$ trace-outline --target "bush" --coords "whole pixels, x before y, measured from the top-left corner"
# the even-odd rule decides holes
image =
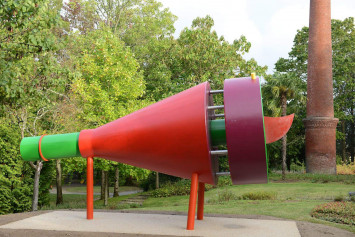
[[[20,132],[17,127],[10,123],[5,118],[0,118],[0,215],[10,213],[14,213],[28,211],[31,207],[32,179],[31,177],[32,171],[20,157],[19,151],[20,139]],[[23,171],[28,169],[28,172]]]
[[[153,197],[163,197],[176,196],[189,195],[190,191],[190,181],[188,180],[180,180],[179,182],[173,183],[169,182],[164,185],[160,188],[153,191],[152,194]]]
[[[142,180],[139,185],[144,191],[154,190],[155,189],[156,181],[156,172],[151,172],[146,179]],[[177,182],[177,181],[181,180],[181,178],[164,174],[163,173],[159,173],[159,183],[160,187],[163,187],[165,184],[170,183]]]
[[[241,198],[239,199],[246,200],[272,200],[276,199],[277,195],[275,192],[259,191],[255,191],[257,192],[251,192],[245,193],[239,197]]]
[[[296,162],[292,162],[290,165],[290,171],[295,172],[301,173],[305,173],[306,169],[304,163],[302,163],[298,161]]]
[[[220,192],[219,190],[215,198],[213,198],[206,201],[211,204],[227,202],[232,200],[236,200],[238,199],[237,195],[233,193],[233,192],[228,189],[222,189]]]
[[[355,226],[355,203],[349,202],[330,202],[332,203],[327,203],[319,205],[312,210],[311,215],[312,217],[332,222],[344,224],[352,226]]]
[[[340,182],[342,182],[346,184],[355,184],[355,179],[353,175],[339,175],[319,174],[308,174],[290,173],[286,175],[286,181],[293,181],[291,182],[298,181],[307,181],[315,183]],[[270,173],[269,176],[269,181],[281,181],[282,179],[282,175],[277,173]]]
[[[168,182],[160,188],[153,191],[152,192],[152,196],[155,197],[163,197],[178,196],[189,195],[190,193],[191,181],[189,180],[184,179],[174,183]],[[214,186],[207,184],[205,186],[205,191],[207,191],[213,188],[214,188]]]
[[[337,165],[337,174],[346,175],[355,175],[355,163],[351,163],[349,164],[341,164]]]
[[[344,199],[343,195],[339,195],[335,197],[334,200],[336,202],[340,202],[344,200]]]
[[[217,186],[220,187],[228,186],[232,186],[232,184],[231,177],[227,176],[222,176],[218,178],[218,182]]]

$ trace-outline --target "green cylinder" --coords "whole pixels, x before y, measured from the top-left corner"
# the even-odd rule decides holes
[[[225,145],[226,143],[226,137],[225,124],[225,120],[223,119],[219,120],[211,120],[210,123],[210,131],[211,141],[213,146],[221,145]]]
[[[78,145],[79,133],[66,133],[68,134],[49,135],[43,136],[41,143],[41,147],[42,155],[47,159],[53,159],[75,157],[79,157],[81,156]],[[20,146],[20,152],[23,160],[28,161],[34,161],[42,159],[39,154],[39,144],[40,136],[35,137],[27,137],[22,140]]]

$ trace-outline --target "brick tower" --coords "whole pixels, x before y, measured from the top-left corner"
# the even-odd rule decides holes
[[[308,68],[307,91],[307,117],[304,121],[306,132],[306,167],[308,173],[317,173],[336,174],[336,127],[338,119],[334,118],[333,97],[332,62],[331,22],[331,7],[330,0],[310,0],[309,36],[308,55]]]

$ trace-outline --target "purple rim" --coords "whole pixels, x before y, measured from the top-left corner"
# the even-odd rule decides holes
[[[260,89],[259,78],[253,80],[249,77],[245,78],[240,78],[228,79],[224,81],[224,101],[226,136],[229,163],[231,176],[233,184],[244,184],[267,183],[267,171],[265,143],[263,124],[263,118]]]

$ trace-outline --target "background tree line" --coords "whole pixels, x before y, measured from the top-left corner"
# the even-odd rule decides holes
[[[296,113],[296,118],[287,140],[268,146],[269,164],[272,168],[279,169],[283,163],[284,170],[292,164],[304,164],[304,129],[302,120],[305,116],[306,71],[308,28],[298,31],[288,59],[280,59],[276,64],[277,73],[267,76],[267,67],[259,65],[254,59],[247,60],[242,56],[248,52],[252,44],[243,36],[230,43],[213,30],[214,21],[211,17],[197,18],[174,39],[173,35],[175,31],[174,23],[178,17],[156,0],[71,0],[65,4],[60,0],[8,0],[0,3],[0,124],[0,214],[34,210],[49,203],[49,188],[56,179],[58,205],[64,202],[61,190],[62,180],[76,174],[85,179],[86,160],[82,158],[31,162],[23,162],[19,153],[19,143],[24,136],[74,132],[99,126],[202,82],[209,81],[214,89],[222,89],[224,78],[247,76],[252,72],[265,78],[263,89],[265,115],[280,115]],[[333,20],[333,36],[334,92],[336,116],[341,119],[338,131],[339,154],[345,163],[354,159],[354,59],[354,18],[349,18],[343,21]],[[101,184],[101,198],[107,201],[110,186],[114,184],[114,194],[118,195],[119,185],[134,181],[148,188],[154,186],[156,174],[150,171],[106,160],[95,159],[95,176]],[[221,169],[228,169],[227,164],[222,162]]]

